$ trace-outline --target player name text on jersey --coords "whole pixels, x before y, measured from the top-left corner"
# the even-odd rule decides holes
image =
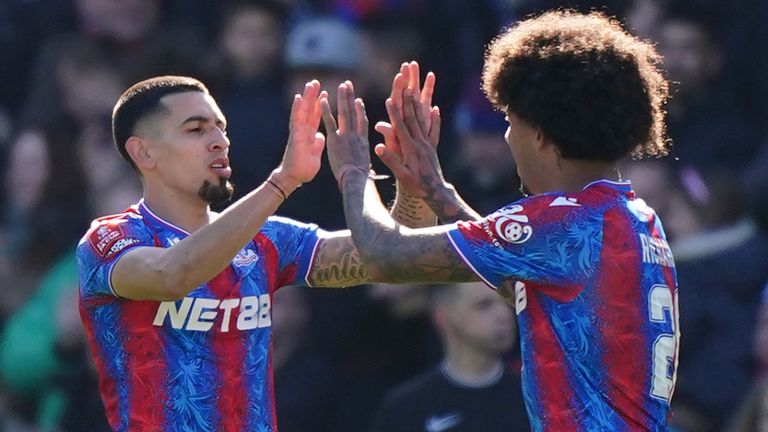
[[[661,238],[651,237],[641,233],[639,235],[642,247],[642,258],[644,263],[655,264],[668,267],[675,267],[674,259],[671,250],[667,241]]]

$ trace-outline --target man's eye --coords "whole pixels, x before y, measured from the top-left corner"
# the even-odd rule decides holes
[[[204,130],[203,129],[199,127],[195,127],[197,128],[190,129],[190,132],[195,133],[200,133]]]

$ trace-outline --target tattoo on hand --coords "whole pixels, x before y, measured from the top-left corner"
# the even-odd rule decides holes
[[[437,216],[440,222],[445,223],[450,223],[462,220],[473,220],[477,217],[462,206],[463,202],[457,201],[449,200],[442,189],[438,188],[435,184],[430,184],[427,195],[423,199]],[[425,176],[421,180],[426,183],[429,182],[429,177]]]

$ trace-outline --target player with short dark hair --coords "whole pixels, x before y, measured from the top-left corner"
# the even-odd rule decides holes
[[[156,114],[167,113],[168,108],[160,102],[164,96],[174,94],[188,92],[197,92],[205,94],[209,94],[207,87],[201,82],[191,77],[179,76],[165,76],[146,80],[135,84],[124,92],[118,100],[113,110],[112,122],[113,140],[120,154],[133,168],[137,169],[136,165],[130,156],[126,148],[127,142],[134,132],[139,122]]]
[[[327,102],[321,102],[328,135],[329,160],[344,194],[345,216],[356,245],[373,279],[388,282],[456,282],[482,280],[515,305],[521,337],[523,389],[533,431],[664,430],[675,382],[679,339],[676,276],[673,258],[657,214],[633,193],[630,182],[621,179],[616,164],[629,154],[657,156],[666,153],[663,116],[668,86],[659,69],[660,59],[652,45],[628,34],[617,22],[598,13],[584,14],[556,11],[523,21],[505,31],[490,46],[486,58],[483,84],[489,98],[503,111],[509,124],[506,135],[522,184],[531,195],[481,218],[460,200],[453,187],[444,181],[433,146],[425,136],[424,112],[415,105],[413,92],[405,89],[402,109],[388,100],[388,111],[403,154],[395,158],[387,147],[377,146],[376,151],[398,177],[408,173],[422,180],[410,190],[425,200],[444,223],[463,220],[454,224],[415,230],[399,226],[387,214],[367,173],[370,165],[365,108],[348,82],[338,87],[338,127]]]
[[[306,84],[302,95],[295,95],[289,122],[289,138],[282,162],[261,185],[218,215],[208,205],[232,197],[226,118],[204,85],[191,77],[160,76],[135,84],[120,97],[113,114],[114,137],[118,150],[139,173],[143,186],[143,200],[122,213],[96,219],[78,245],[77,255],[80,284],[80,311],[100,379],[100,389],[111,428],[117,431],[270,431],[276,429],[271,358],[271,296],[283,285],[334,287],[357,285],[370,281],[347,231],[325,232],[316,226],[270,215],[302,184],[313,179],[320,166],[325,137],[317,132],[320,120],[320,100],[327,97],[316,80]],[[434,216],[421,201],[401,192],[392,212],[397,219],[415,225],[434,223]]]

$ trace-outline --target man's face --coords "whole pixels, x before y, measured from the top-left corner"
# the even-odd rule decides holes
[[[449,324],[455,337],[478,350],[494,354],[500,354],[511,348],[515,340],[516,327],[512,308],[502,297],[481,283],[463,284],[458,287],[457,297],[449,308],[448,319]]]
[[[279,61],[279,57],[283,44],[280,25],[276,18],[267,11],[257,8],[241,10],[223,31],[222,40],[224,51],[242,71],[248,71],[257,74],[269,69],[274,64]]]
[[[233,188],[228,180],[232,174],[228,158],[229,140],[226,134],[226,120],[212,97],[201,92],[190,91],[166,96],[160,101],[168,110],[144,121],[138,128],[138,135],[145,137],[147,149],[155,164],[150,175],[156,176],[166,187],[184,194],[192,194],[209,203],[226,200],[232,197]]]
[[[705,30],[694,23],[677,20],[671,20],[660,29],[660,41],[659,45],[660,51],[664,58],[664,66],[671,80],[679,83],[682,92],[691,93],[704,87],[711,78],[719,72],[720,66],[720,54],[718,48],[711,43]]]

